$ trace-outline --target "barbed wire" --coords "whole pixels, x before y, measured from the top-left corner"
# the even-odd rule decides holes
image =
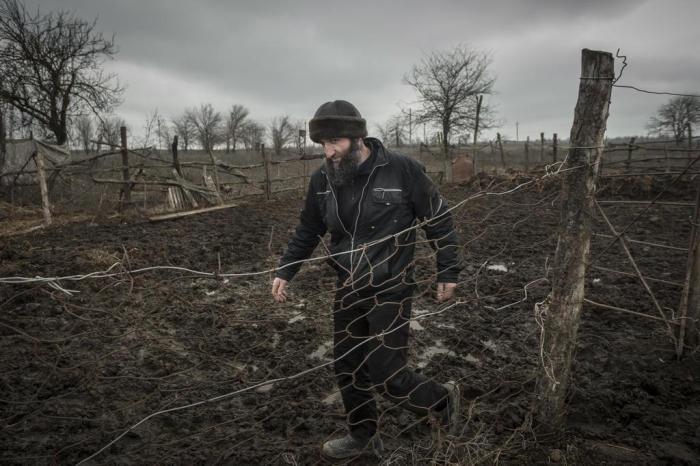
[[[201,357],[183,356],[175,359],[168,372],[134,371],[127,368],[136,366],[137,359],[126,359],[126,362],[117,366],[113,373],[89,359],[77,362],[86,366],[93,364],[95,367],[84,373],[84,386],[97,384],[86,377],[95,374],[112,384],[117,391],[126,381],[148,384],[148,378],[138,375],[154,376],[156,385],[141,390],[147,390],[147,401],[126,409],[122,404],[111,402],[108,405],[111,409],[97,414],[102,421],[80,421],[100,423],[98,447],[92,448],[94,439],[83,437],[78,444],[65,445],[59,451],[72,451],[84,458],[84,462],[103,454],[112,446],[123,440],[123,448],[131,448],[128,453],[145,461],[146,448],[154,449],[161,459],[156,462],[175,462],[194,457],[191,449],[212,449],[220,442],[220,462],[227,462],[227,455],[239,455],[234,452],[246,444],[260,446],[262,452],[272,452],[291,465],[294,461],[305,462],[296,456],[307,450],[316,436],[291,434],[305,419],[298,420],[285,413],[295,412],[299,403],[309,403],[307,394],[324,394],[326,385],[316,379],[299,383],[335,363],[340,358],[334,356],[320,363],[306,364],[310,351],[307,344],[296,339],[299,349],[290,352],[294,345],[284,345],[285,351],[280,356],[269,352],[266,348],[274,348],[275,334],[282,341],[302,331],[304,341],[313,343],[319,323],[308,321],[315,314],[309,314],[307,323],[301,331],[288,326],[283,333],[285,315],[275,317],[277,325],[257,330],[252,326],[261,321],[246,321],[246,318],[258,319],[262,305],[246,295],[245,289],[235,292],[236,299],[248,306],[252,312],[229,314],[224,303],[216,305],[207,301],[196,303],[184,300],[157,310],[157,303],[145,315],[125,314],[119,327],[133,327],[130,332],[116,332],[101,323],[91,323],[77,318],[75,326],[55,326],[56,319],[41,323],[32,333],[21,325],[13,325],[26,335],[17,336],[33,345],[37,358],[33,359],[48,370],[53,367],[62,374],[71,374],[63,371],[64,364],[57,362],[75,352],[90,336],[79,332],[84,329],[80,325],[98,325],[104,328],[103,334],[119,333],[113,346],[104,348],[105,355],[95,355],[105,361],[113,351],[127,351],[126,355],[137,355],[147,343],[155,345],[146,351],[173,352],[168,346],[175,339],[153,322],[149,314],[157,313],[162,318],[195,320],[197,326],[189,327],[189,334],[180,335],[178,340],[191,343],[173,354],[201,354]],[[464,226],[471,236],[459,249],[469,252],[469,246],[477,241],[490,245],[481,255],[470,258],[483,265],[459,280],[459,288],[468,289],[480,276],[482,284],[475,296],[459,297],[454,303],[438,306],[437,311],[430,306],[417,310],[409,321],[402,323],[402,330],[417,323],[429,323],[431,328],[443,323],[434,319],[436,316],[450,316],[457,328],[445,328],[443,334],[449,339],[436,357],[430,357],[429,373],[433,381],[436,376],[456,375],[454,379],[469,384],[470,372],[482,373],[484,369],[454,370],[455,358],[462,354],[451,355],[449,351],[464,348],[465,352],[474,348],[470,328],[472,319],[457,317],[471,308],[490,308],[489,319],[493,326],[506,327],[508,324],[497,324],[498,320],[506,323],[510,312],[500,313],[507,309],[522,309],[523,305],[535,301],[538,304],[543,296],[539,292],[532,294],[538,284],[547,284],[547,261],[544,266],[544,277],[528,274],[528,280],[509,278],[507,274],[484,278],[489,265],[508,255],[525,267],[523,257],[547,255],[553,248],[556,231],[552,230],[541,241],[527,241],[526,244],[515,245],[507,238],[500,238],[498,232],[511,231],[539,223],[536,213],[550,208],[558,194],[541,191],[540,182],[585,166],[568,167],[568,159],[546,166],[544,177],[515,178],[506,182],[489,184],[489,188],[479,191],[477,198],[463,197],[460,202],[465,206],[479,202],[489,206],[492,199],[498,204],[495,208],[479,212],[484,214],[470,219],[465,210],[458,210],[456,204],[451,212]],[[539,328],[536,321],[526,329],[527,336],[513,341],[489,340],[487,335],[480,352],[473,353],[484,361],[483,353],[494,354],[493,367],[485,369],[497,380],[496,386],[485,387],[485,393],[476,400],[486,399],[480,397],[494,396],[498,400],[477,406],[481,401],[471,402],[466,413],[461,414],[470,425],[457,436],[449,436],[436,432],[436,437],[426,441],[414,441],[411,449],[393,447],[387,457],[399,462],[403,458],[420,464],[431,461],[449,462],[451,458],[471,458],[478,461],[498,459],[514,446],[533,438],[531,415],[524,414],[506,438],[493,434],[494,417],[508,406],[509,393],[493,396],[501,386],[508,385],[508,379],[515,378],[515,391],[523,391],[528,379],[521,375],[532,370],[531,366],[517,367],[521,360],[505,361],[494,349],[499,344],[509,348],[521,348],[526,355],[531,353],[530,334],[537,336]],[[152,281],[144,285],[137,275],[151,270],[150,268],[131,268],[132,259],[125,249],[123,259],[114,263],[105,272],[113,275],[101,277],[95,273],[69,276],[78,280],[115,278],[126,285],[128,296],[139,296],[137,302],[146,302],[164,289]],[[156,436],[133,433],[138,428],[154,418],[184,412],[187,409],[234,398],[242,400],[240,405],[231,401],[231,406],[223,410],[225,418],[218,418],[220,410],[199,411],[191,416],[205,416],[209,420],[196,423],[179,420],[164,422]],[[201,272],[188,267],[168,267],[163,269],[188,275],[169,279],[186,278],[189,281],[219,277],[222,281],[232,277],[242,278],[274,273],[278,267],[263,267],[265,270],[226,275],[213,272]],[[55,278],[60,282],[64,277],[9,277],[9,278],[29,278],[29,282],[5,283],[9,285],[47,286],[43,291],[54,300],[59,298],[68,305],[81,296],[64,295],[65,286],[49,280]],[[425,416],[410,422],[401,421],[395,408],[382,407],[378,414],[378,423],[384,423],[389,416],[396,424],[389,426],[384,438],[398,438],[405,432],[425,422]],[[224,341],[236,349],[226,353],[209,340],[218,341],[214,323],[217,320],[209,307],[225,313],[217,319],[240,319],[241,325],[224,334]],[[299,277],[304,290],[305,308],[296,308],[296,303],[286,307],[289,312],[286,317],[297,315],[295,310],[319,306],[328,295],[339,289],[308,292],[314,288],[304,281],[305,275]],[[414,242],[402,241],[400,236],[389,236],[381,240],[394,242],[397,247],[412,244],[425,252],[409,265],[418,266],[435,257],[436,251],[427,251],[428,240],[417,236]],[[41,334],[47,331],[70,330],[75,338],[51,338],[55,343],[43,343],[58,348],[55,355],[47,357],[47,351],[36,340],[47,340]],[[267,423],[281,426],[283,435],[260,440],[260,432],[267,432]],[[409,282],[425,288],[435,281],[436,273],[424,274]],[[517,217],[504,222],[495,216],[496,211],[520,209]],[[251,369],[224,369],[232,364],[260,364],[260,372],[255,376]],[[113,311],[102,315],[105,319],[117,319],[120,307],[113,304],[114,301],[104,301]],[[377,308],[376,296],[367,298],[369,311],[358,314],[358,318],[365,318]],[[200,315],[212,312],[211,330],[206,323],[199,324]],[[223,395],[200,397],[215,388],[223,387]],[[61,396],[61,391],[54,392],[39,408],[58,401],[53,396]],[[222,367],[219,371],[202,372],[199,367],[209,365]],[[29,383],[40,372],[27,372],[23,384]],[[316,421],[322,430],[333,423],[322,419]],[[369,346],[370,338],[363,339],[352,348]],[[226,391],[225,387],[233,382],[244,387]],[[517,195],[527,192],[535,194],[535,201]],[[372,275],[372,264],[366,273],[358,273],[358,279]],[[303,404],[316,412],[323,404]],[[295,380],[295,391],[281,390]],[[134,417],[141,420],[136,426],[133,421],[124,422],[123,418]],[[263,238],[272,256],[272,239]],[[368,246],[358,247],[354,253],[366,253]],[[30,399],[25,400],[33,411],[37,405]],[[93,318],[93,315],[75,311],[80,317]],[[422,299],[431,291],[424,289],[417,299]],[[115,396],[115,392],[101,392],[103,397]],[[86,448],[93,449],[93,456],[85,456]],[[177,293],[171,293],[166,302],[176,299]],[[114,430],[113,425],[128,425],[128,431],[122,427]],[[333,316],[339,311],[321,314],[321,317]],[[100,438],[105,436],[111,437],[109,445]],[[49,384],[50,377],[36,378]],[[31,319],[43,319],[44,311]],[[331,393],[337,395],[343,387],[337,387]],[[155,410],[150,408],[157,402],[162,408]],[[511,371],[519,376],[502,377]],[[63,408],[62,415],[70,414],[70,409]],[[324,260],[332,255],[326,254],[316,260]],[[375,381],[370,388],[382,388]],[[151,414],[133,416],[132,412]],[[431,333],[429,338],[436,338],[438,333]],[[520,248],[524,251],[521,255],[515,253]],[[475,421],[474,410],[480,411]],[[347,306],[340,306],[338,310],[347,310]],[[324,355],[335,345],[328,346]],[[182,320],[173,320],[175,326]],[[134,447],[134,438],[140,442]],[[280,387],[269,388],[273,383]],[[129,349],[119,349],[122,344]],[[59,288],[52,287],[51,283],[57,284]],[[489,274],[501,274],[496,270]],[[52,458],[57,461],[58,453]],[[125,310],[132,306],[125,304]]]
[[[161,270],[185,272],[194,275],[211,278],[238,278],[271,274],[289,267],[301,264],[327,260],[337,257],[365,251],[370,247],[391,240],[395,240],[402,235],[430,224],[444,219],[454,211],[462,207],[467,203],[483,197],[509,195],[537,182],[568,171],[584,168],[586,164],[562,169],[567,159],[545,166],[545,174],[539,177],[534,177],[508,190],[501,192],[494,192],[482,191],[459,201],[439,214],[419,222],[399,232],[368,242],[361,246],[350,250],[302,260],[291,262],[280,267],[269,268],[261,271],[233,273],[205,272],[184,267],[172,266],[152,266],[113,272],[111,271],[121,265],[121,262],[115,262],[107,270],[75,275],[48,277],[0,277],[0,283],[10,284],[53,283],[60,287],[57,282],[64,281],[80,281],[88,279],[111,278],[122,276],[126,274],[131,276],[151,271]],[[74,290],[65,290],[69,293],[77,292]]]

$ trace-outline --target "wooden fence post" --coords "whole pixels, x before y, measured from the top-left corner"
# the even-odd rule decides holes
[[[689,121],[687,124],[688,138],[688,149],[692,149],[692,138],[693,140],[692,131],[692,126]],[[692,158],[692,155],[689,151],[689,158],[693,159]]]
[[[35,149],[34,156],[37,169],[42,202],[42,207],[45,225],[49,226],[52,222],[52,218],[50,210],[50,204],[47,185],[43,155],[37,144],[35,144]]]
[[[481,106],[482,108],[483,95],[479,95],[476,100],[476,109],[473,140],[473,145],[476,146],[477,142],[478,134],[479,130],[480,116]]]
[[[530,137],[528,136],[526,137],[525,146],[525,172],[529,172],[529,151]]]
[[[171,149],[174,167],[178,174],[182,177],[184,177],[179,161],[178,154],[178,135],[175,135],[172,142]]]
[[[120,196],[126,203],[130,203],[131,185],[130,181],[129,164],[127,141],[127,128],[121,125],[120,129],[121,145],[122,167],[122,178],[124,182],[122,189],[122,196]]]
[[[631,165],[631,161],[634,148],[633,146],[636,139],[636,137],[631,137],[628,144],[628,151],[626,163],[626,170],[629,171]]]
[[[679,329],[677,355],[682,356],[685,347],[692,349],[700,343],[700,226],[700,182],[699,180],[696,198],[696,205],[692,225],[686,276],[679,310],[681,319]]]
[[[271,187],[270,172],[269,161],[265,151],[265,147],[264,144],[261,144],[261,154],[263,162],[265,173],[265,191],[267,200],[271,199]]]
[[[544,132],[541,132],[540,135],[540,144],[541,142],[540,149],[540,162],[543,163],[544,163],[545,159],[544,153],[545,141],[544,136]]]
[[[213,177],[215,187],[217,203],[220,205],[223,204],[223,199],[221,195],[221,191],[219,179],[218,174],[218,160],[215,156],[212,149],[208,149],[209,156],[212,163]]]
[[[590,251],[591,227],[591,217],[594,207],[598,168],[603,154],[602,148],[614,73],[614,59],[611,53],[583,49],[581,75],[592,79],[580,79],[578,96],[571,133],[568,166],[583,168],[567,171],[562,181],[562,195],[559,236],[551,270],[552,290],[546,299],[535,306],[535,315],[541,330],[540,367],[541,371],[537,385],[538,403],[537,419],[546,432],[557,434],[561,432],[565,415],[566,397],[569,388],[571,367],[583,301],[586,266]]]
[[[552,162],[555,163],[557,162],[558,144],[558,134],[554,132],[553,136],[552,149]]]
[[[501,134],[497,132],[497,142],[499,150],[501,162],[502,167],[505,172],[506,166],[503,147],[502,143]]]
[[[2,106],[0,106],[0,169],[2,169],[4,165],[6,152],[6,134],[5,117]]]

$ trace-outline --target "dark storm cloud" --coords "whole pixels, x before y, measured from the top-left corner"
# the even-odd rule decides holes
[[[540,125],[557,126],[548,130],[566,133],[577,94],[580,48],[587,47],[614,51],[618,46],[630,53],[630,76],[648,78],[647,84],[693,86],[691,76],[697,77],[698,53],[675,40],[693,32],[692,18],[699,8],[691,1],[666,2],[662,8],[652,1],[504,1],[476,2],[374,1],[370,2],[324,1],[159,1],[56,0],[40,2],[42,10],[65,8],[89,19],[99,15],[98,28],[108,34],[114,33],[121,52],[111,66],[130,87],[120,111],[131,119],[157,107],[168,116],[200,102],[210,101],[222,111],[235,102],[250,106],[253,116],[265,121],[275,114],[288,113],[298,118],[307,118],[321,101],[341,97],[353,100],[373,124],[397,112],[397,102],[410,102],[414,94],[400,79],[420,59],[422,52],[466,43],[492,52],[498,95],[494,97],[509,128],[518,120],[532,133]],[[666,65],[664,70],[658,69],[659,58]],[[637,117],[630,130],[639,126]],[[623,123],[618,130],[627,133]],[[651,112],[656,104],[644,108]]]

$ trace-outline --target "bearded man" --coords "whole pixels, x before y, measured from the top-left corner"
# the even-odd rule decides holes
[[[377,430],[378,416],[372,390],[389,400],[422,416],[429,416],[437,426],[453,432],[457,421],[460,397],[457,383],[449,382],[442,385],[407,367],[407,353],[412,300],[416,284],[414,278],[414,254],[417,224],[423,229],[437,259],[437,300],[441,302],[452,299],[461,268],[458,243],[448,207],[422,165],[412,158],[387,150],[378,139],[367,137],[366,121],[352,104],[342,99],[321,104],[309,124],[310,139],[323,146],[326,162],[312,174],[300,221],[281,260],[272,285],[272,295],[277,302],[287,301],[287,285],[327,232],[331,235],[329,261],[338,276],[333,308],[334,350],[334,370],[346,412],[349,431],[346,436],[323,443],[322,454],[333,459],[346,459],[368,452],[381,456],[382,442]]]

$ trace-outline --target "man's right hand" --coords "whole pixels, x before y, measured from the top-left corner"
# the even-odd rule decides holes
[[[276,277],[272,284],[272,289],[271,293],[276,302],[281,303],[285,302],[287,299],[287,295],[286,288],[289,281]]]

